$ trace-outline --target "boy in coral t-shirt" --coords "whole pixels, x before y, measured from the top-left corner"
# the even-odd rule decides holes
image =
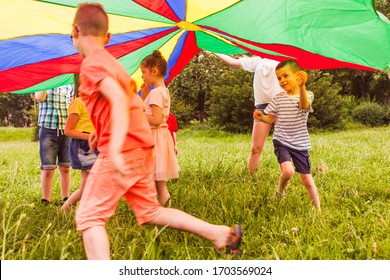
[[[123,195],[134,212],[139,225],[150,224],[161,226],[168,226],[197,234],[211,241],[215,248],[224,248],[229,252],[238,253],[241,242],[242,232],[241,226],[237,225],[233,228],[227,226],[210,224],[181,211],[176,209],[162,207],[158,204],[154,178],[154,161],[152,133],[143,110],[143,103],[140,97],[130,90],[131,79],[124,68],[120,64],[104,47],[109,41],[111,36],[108,32],[108,17],[101,4],[91,3],[79,4],[72,26],[72,34],[73,42],[83,59],[80,71],[80,96],[85,104],[95,127],[98,144],[99,156],[91,170],[76,214],[76,223],[77,229],[82,231],[84,245],[88,259],[110,259],[110,250],[109,241],[105,227],[106,220],[112,216],[121,197]],[[95,142],[90,141],[91,149],[95,147]]]

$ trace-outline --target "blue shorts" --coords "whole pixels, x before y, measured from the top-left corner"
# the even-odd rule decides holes
[[[70,167],[70,163],[68,153],[68,149],[70,138],[64,134],[63,130],[51,129],[41,127],[39,130],[40,156],[41,162],[41,170],[47,170],[56,169],[57,165],[57,158],[58,160],[58,166]]]
[[[277,140],[273,140],[274,148],[275,156],[276,154],[279,164],[281,164],[287,161],[291,162],[291,160],[293,161],[295,168],[296,172],[303,174],[311,174],[311,164],[309,158],[310,157],[308,151],[301,151],[290,148],[284,145],[278,141]]]
[[[257,108],[255,109],[261,111],[264,115],[268,115],[264,113],[264,109],[268,106],[269,103],[262,103],[264,104],[259,104],[255,106]],[[254,122],[261,122],[260,120],[256,119],[254,119]]]
[[[86,170],[87,170],[91,169],[93,165],[96,160],[98,155],[97,151],[93,151],[91,150],[87,140],[71,139],[69,147],[69,150],[70,162],[73,169]]]

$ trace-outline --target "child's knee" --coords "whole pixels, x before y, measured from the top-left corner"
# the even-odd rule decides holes
[[[282,174],[284,178],[288,179],[292,179],[293,175],[294,175],[294,171],[292,170],[284,170]]]
[[[71,172],[71,171],[70,167],[64,166],[59,166],[59,170],[61,174],[67,174]]]
[[[54,177],[55,169],[48,169],[46,170],[42,170],[42,176],[47,179],[52,179]]]
[[[282,176],[287,179],[291,179],[293,177],[294,173],[294,169],[291,164],[283,163],[282,166]]]
[[[254,154],[261,154],[263,149],[263,146],[259,145],[253,145],[251,148],[251,152],[252,156]]]
[[[315,186],[314,181],[311,175],[309,174],[300,174],[302,184],[308,189],[309,189]]]

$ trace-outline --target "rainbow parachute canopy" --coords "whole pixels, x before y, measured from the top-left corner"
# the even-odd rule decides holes
[[[390,66],[390,23],[385,16],[377,13],[372,0],[216,0],[136,0],[132,1],[120,0],[102,0],[95,2],[100,2],[109,14],[110,22],[110,31],[113,35],[111,41],[106,47],[124,66],[130,75],[138,81],[141,76],[139,65],[141,60],[155,49],[159,49],[168,61],[168,72],[165,80],[169,83],[201,49],[224,54],[238,54],[247,52],[264,57],[277,60],[294,59],[304,68],[313,69],[347,68],[376,71],[383,70]],[[69,35],[77,5],[82,1],[73,0],[43,1],[21,0],[2,0],[0,30],[0,92],[29,93],[62,85],[73,83],[73,74],[79,72],[81,58],[74,47]]]

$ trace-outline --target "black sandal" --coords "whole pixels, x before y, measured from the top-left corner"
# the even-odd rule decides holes
[[[51,202],[46,199],[42,198],[41,201],[42,204],[46,205],[51,204],[49,203]]]

